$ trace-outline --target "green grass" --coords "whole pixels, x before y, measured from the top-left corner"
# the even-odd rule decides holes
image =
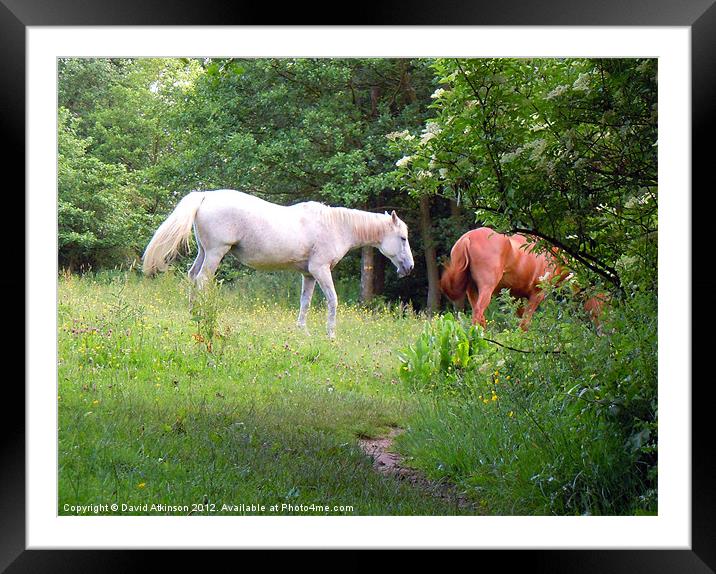
[[[425,320],[403,309],[372,311],[341,303],[338,313],[338,338],[334,343],[325,336],[325,308],[318,292],[309,316],[310,337],[295,329],[298,301],[289,275],[285,282],[270,276],[277,288],[257,295],[240,280],[202,302],[203,313],[190,313],[186,281],[170,273],[151,280],[129,272],[79,277],[67,275],[60,277],[58,309],[59,514],[76,514],[65,505],[124,504],[140,507],[115,514],[187,514],[183,511],[143,510],[141,505],[210,505],[215,514],[243,514],[244,510],[222,510],[222,505],[265,504],[265,514],[296,513],[271,510],[271,505],[319,505],[328,507],[302,514],[411,515],[443,515],[464,512],[452,504],[429,496],[409,484],[376,473],[357,445],[357,436],[381,434],[391,425],[405,425],[418,406],[417,398],[397,381],[399,361],[394,352],[418,337]],[[201,506],[194,513],[207,512]]]
[[[196,295],[191,306],[187,280],[171,272],[151,280],[132,272],[60,277],[58,314],[59,514],[78,514],[77,506],[107,504],[101,512],[121,514],[262,514],[441,515],[477,512],[428,494],[425,488],[378,473],[358,445],[358,437],[383,435],[394,425],[407,430],[394,441],[405,462],[436,482],[450,482],[484,513],[506,515],[655,514],[658,507],[655,297],[647,292],[610,307],[603,336],[578,312],[578,302],[552,297],[545,301],[527,334],[516,328],[512,303],[502,296],[490,313],[492,343],[461,316],[441,315],[429,322],[406,307],[382,304],[370,310],[345,301],[338,306],[338,338],[333,342],[325,335],[325,305],[318,291],[308,319],[310,337],[296,327],[300,280],[291,274],[236,274],[231,283]]]
[[[432,480],[448,480],[480,502],[491,514],[588,515],[656,514],[658,508],[657,489],[658,468],[657,351],[655,300],[652,294],[642,294],[624,302],[613,302],[603,319],[604,335],[580,314],[577,301],[548,299],[527,334],[513,327],[500,330],[493,322],[487,335],[471,326],[467,317],[446,314],[426,324],[422,335],[401,354],[400,379],[424,399],[409,419],[407,432],[398,437],[395,447]],[[505,318],[514,320],[514,312]]]

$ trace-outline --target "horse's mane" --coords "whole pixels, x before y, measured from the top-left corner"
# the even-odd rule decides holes
[[[353,232],[355,236],[360,242],[368,244],[375,243],[379,243],[384,238],[385,234],[390,228],[392,221],[390,217],[386,217],[386,215],[359,210],[340,207],[331,207],[323,206],[328,208],[321,211],[321,216],[327,221],[333,224],[348,226]]]

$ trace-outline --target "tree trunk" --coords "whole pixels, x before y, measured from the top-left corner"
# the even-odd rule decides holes
[[[428,315],[432,315],[439,307],[440,301],[439,272],[437,264],[436,251],[432,237],[432,222],[430,212],[430,197],[423,195],[420,200],[420,229],[423,241],[428,283],[428,290],[426,308]],[[412,86],[409,70],[410,60],[401,60],[400,64],[401,70],[401,88],[407,100],[411,103],[417,102],[417,96]]]
[[[439,273],[437,262],[436,251],[432,236],[432,224],[430,210],[430,197],[423,195],[420,200],[420,229],[423,241],[424,251],[428,282],[428,291],[426,309],[429,316],[439,309],[440,300]]]
[[[385,272],[387,259],[381,254],[377,254],[374,263],[374,279],[373,283],[374,289],[374,295],[378,296],[384,294],[385,282]]]
[[[461,216],[461,209],[456,200],[451,198],[449,199],[450,211],[451,216],[454,220],[458,221]]]
[[[371,301],[376,294],[376,256],[375,249],[370,246],[364,246],[361,251],[361,266],[360,301],[365,304]],[[378,115],[378,104],[380,96],[380,87],[374,84],[370,89],[370,100],[371,104],[370,119],[375,120]],[[384,265],[380,272],[382,273],[384,269]],[[378,255],[378,259],[383,258]],[[367,210],[368,205],[364,206]]]
[[[371,95],[371,118],[373,119],[377,118],[378,114],[378,105],[380,94],[380,87],[375,85],[371,87],[370,93]]]
[[[401,88],[408,101],[411,103],[415,103],[417,100],[417,96],[414,89],[412,85],[409,69],[410,65],[410,60],[401,60],[401,78],[400,80],[401,84]]]
[[[369,302],[374,296],[374,279],[375,257],[375,249],[370,246],[364,246],[361,251],[361,262],[360,301],[365,304]]]

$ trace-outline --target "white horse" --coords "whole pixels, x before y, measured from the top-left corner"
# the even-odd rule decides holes
[[[286,269],[298,271],[303,275],[298,326],[305,329],[308,310],[317,280],[325,296],[328,308],[327,331],[330,338],[335,337],[337,297],[330,270],[352,249],[368,245],[376,247],[394,263],[401,278],[413,271],[414,263],[409,244],[407,225],[395,214],[377,214],[359,210],[328,206],[315,202],[306,202],[288,206],[281,206],[235,190],[217,190],[190,193],[181,200],[175,209],[154,234],[143,255],[143,272],[149,275],[164,271],[183,245],[187,248],[192,226],[198,246],[198,254],[188,273],[197,288],[201,288],[214,274],[224,256],[231,251],[240,262],[255,269],[267,270]]]

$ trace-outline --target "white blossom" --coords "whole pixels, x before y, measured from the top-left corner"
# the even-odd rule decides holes
[[[519,147],[513,152],[506,152],[501,155],[500,160],[500,164],[505,164],[510,162],[519,157],[524,150],[524,147]]]
[[[525,148],[532,151],[530,158],[535,161],[541,158],[546,150],[547,144],[546,140],[542,139],[539,139],[525,144]]]
[[[641,196],[632,196],[626,200],[624,206],[629,209],[636,207],[639,205],[643,205],[647,204],[650,200],[650,195],[643,195]]]
[[[408,130],[404,130],[399,132],[392,132],[388,133],[385,137],[390,140],[393,141],[400,139],[408,141],[415,139],[414,135],[410,134]]]
[[[581,73],[575,81],[572,86],[574,90],[585,91],[589,90],[589,73]]]
[[[413,156],[404,156],[404,157],[398,160],[395,165],[398,167],[403,167],[407,165],[413,158]]]
[[[420,143],[424,144],[443,131],[438,124],[434,122],[428,122],[423,130],[423,133],[420,139]]]
[[[569,86],[565,85],[559,85],[561,86],[557,86],[554,90],[547,94],[546,99],[552,99],[556,97],[560,96],[564,93],[569,89]]]

